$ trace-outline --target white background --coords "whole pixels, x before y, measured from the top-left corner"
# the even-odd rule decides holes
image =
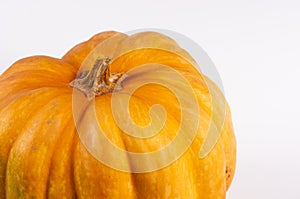
[[[238,145],[238,155],[237,172],[231,188],[228,193],[228,199],[293,199],[300,198],[300,151],[299,147],[300,137],[300,109],[299,105],[300,95],[300,1],[255,0],[197,1],[186,0],[132,1],[61,1],[53,0],[46,3],[39,1],[12,1],[1,0],[0,5],[0,72],[2,72],[15,61],[23,57],[39,54],[61,57],[67,50],[77,43],[87,39],[97,32],[109,30],[127,31],[140,28],[162,28],[177,31],[189,37],[198,43],[208,54],[214,62],[222,78],[226,96],[231,106]]]

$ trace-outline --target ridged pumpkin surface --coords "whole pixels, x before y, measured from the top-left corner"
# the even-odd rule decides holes
[[[230,110],[227,104],[224,122],[219,139],[210,153],[204,158],[198,158],[199,150],[205,139],[210,123],[213,108],[210,99],[210,93],[207,84],[223,99],[222,94],[214,83],[198,72],[195,68],[193,59],[171,39],[158,33],[141,33],[131,36],[110,31],[98,34],[71,49],[66,55],[59,59],[43,56],[36,56],[22,59],[15,63],[0,76],[0,198],[98,198],[135,198],[142,199],[151,198],[179,198],[224,199],[233,177],[235,170],[235,161],[236,146],[231,119]],[[143,64],[156,63],[163,64],[175,69],[188,80],[194,90],[199,105],[200,123],[196,136],[188,150],[176,161],[166,167],[156,171],[145,173],[131,173],[119,171],[106,166],[94,158],[80,140],[75,125],[72,112],[72,98],[73,88],[68,85],[76,78],[79,70],[87,69],[92,66],[85,61],[85,66],[81,66],[88,55],[103,41],[107,41],[107,48],[103,48],[103,53],[112,58],[109,69],[113,72],[126,72]],[[150,122],[149,110],[153,104],[161,104],[168,114],[165,126],[160,133],[149,139],[136,139],[122,132],[113,119],[111,101],[112,94],[108,93],[95,98],[96,115],[109,139],[120,148],[128,151],[143,153],[157,150],[170,142],[176,135],[180,120],[180,105],[173,93],[163,86],[148,84],[136,90],[130,100],[130,115],[137,124],[144,125]],[[79,123],[85,129],[89,130],[88,122],[92,106],[86,104],[84,112]],[[124,85],[135,81],[135,76],[124,80]],[[131,159],[124,163],[130,165]],[[108,41],[108,39],[114,36],[114,40]]]

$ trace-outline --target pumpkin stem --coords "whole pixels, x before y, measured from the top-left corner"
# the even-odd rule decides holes
[[[109,57],[105,57],[103,56],[98,58],[97,58],[91,70],[84,71],[78,74],[76,78],[76,79],[69,83],[70,86],[75,88],[79,90],[85,94],[85,95],[89,100],[94,98],[95,96],[99,96],[104,94],[113,92],[115,90],[120,90],[121,88],[120,84],[117,84],[118,80],[121,78],[124,73],[122,72],[115,73],[111,73],[110,70],[109,64],[111,60]]]

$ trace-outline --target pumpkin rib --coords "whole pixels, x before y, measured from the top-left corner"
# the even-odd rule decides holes
[[[110,168],[94,158],[85,146],[86,143],[82,143],[77,136],[75,139],[75,147],[73,160],[75,181],[76,194],[82,198],[122,198],[120,197],[129,198],[135,198],[135,194],[134,188],[131,182],[132,178],[130,173],[123,172]],[[95,106],[98,120],[101,120],[103,125],[110,125],[107,115],[111,114],[108,107],[104,104],[108,104],[109,95],[102,95],[102,96],[95,98],[95,105],[91,104],[87,109],[82,119],[78,124],[77,128],[81,129],[85,132],[89,132],[93,126],[90,122],[96,122],[91,119],[93,109]],[[105,126],[101,126],[111,141],[116,142],[116,144],[124,150],[123,141],[119,135],[119,130],[109,128],[109,131],[106,131]],[[110,155],[110,150],[106,152]],[[92,139],[96,142],[98,139]],[[119,176],[116,178],[113,176]],[[103,150],[105,150],[104,146]]]
[[[25,70],[27,71],[23,71],[17,72],[7,76],[0,80],[0,83],[15,80],[15,81],[28,80],[26,81],[35,79],[39,80],[40,79],[45,79],[50,82],[43,82],[46,83],[54,84],[55,82],[59,84],[64,84],[68,83],[73,79],[74,79],[76,75],[69,76],[69,77],[65,74],[64,73],[58,74],[60,73],[51,71],[44,70]],[[67,78],[67,79],[64,78],[68,77]]]
[[[76,74],[75,69],[69,70],[73,67],[66,63],[61,60],[50,57],[44,56],[32,56],[34,57],[25,58],[15,63],[5,72],[0,76],[0,109],[2,103],[5,104],[3,101],[8,101],[14,98],[21,92],[38,88],[45,87],[55,87],[68,86],[68,83],[75,78]]]
[[[138,92],[133,93],[133,96],[140,99],[145,101],[149,101],[152,104],[163,104],[164,108],[166,106],[170,108],[171,111],[175,109],[179,109],[179,112],[181,111],[181,107],[178,103],[178,108],[175,103],[171,104],[169,102],[171,101],[170,95],[162,95],[164,94],[160,94],[164,91],[160,89],[154,89],[156,88],[153,85],[149,86],[144,90],[142,90],[137,93]],[[200,112],[200,120],[202,112],[208,115],[211,115],[211,109],[209,108],[211,104],[211,101],[206,99],[208,99],[211,97],[204,97],[206,96],[210,96],[208,91],[206,88],[206,92],[204,96],[204,91],[198,87],[194,87],[193,90],[194,88],[195,95],[198,101],[198,104]],[[180,122],[180,113],[173,113],[177,117],[177,121]],[[160,95],[158,98],[155,93],[159,93]],[[153,99],[156,102],[152,102]],[[173,95],[171,90],[170,92],[172,93],[171,95]],[[149,96],[153,96],[154,97],[149,97]],[[171,97],[175,97],[176,96],[171,96]],[[196,83],[194,84],[197,84],[197,80]]]
[[[41,106],[45,105],[43,100],[45,97],[50,99],[56,95],[55,93],[60,89],[46,88],[42,88],[25,93],[17,98],[16,98],[6,105],[4,108],[0,109],[0,147],[1,145],[0,152],[0,162],[3,162],[0,165],[0,176],[2,176],[0,182],[0,198],[4,197],[5,179],[5,174],[8,157],[11,147],[19,135],[24,123],[37,112]]]
[[[0,77],[0,81],[8,77],[9,76],[17,74],[15,73],[26,72],[33,72],[37,70],[39,71],[43,71],[43,73],[50,72],[56,72],[56,74],[61,76],[62,77],[67,75],[68,74],[73,74],[74,78],[76,75],[77,68],[63,61],[63,60],[47,56],[42,56],[38,55],[40,56],[33,56],[24,58],[17,61],[8,68]]]
[[[109,125],[111,126],[107,128],[108,129],[113,129],[114,132],[118,131],[118,134],[120,134],[122,140],[124,145],[124,149],[127,151],[134,152],[136,150],[132,150],[129,145],[130,142],[127,141],[131,140],[135,140],[129,135],[125,134],[125,132],[114,122],[114,123]],[[136,176],[140,174],[131,174],[130,177],[132,185],[136,194],[134,198],[146,198],[145,196],[143,197],[141,193],[141,187],[138,181]],[[132,102],[133,99],[138,101],[143,104],[146,104],[146,101],[143,101],[134,91],[133,95],[132,95],[129,103]],[[106,120],[114,120],[112,115],[111,115],[111,108],[109,108],[110,110],[106,111],[109,113],[107,114],[106,114],[109,118]],[[130,157],[127,156],[127,159],[129,163],[129,166],[132,170],[132,167]],[[107,104],[102,104],[104,105],[99,105],[96,107],[111,107],[111,106]],[[145,192],[149,198],[151,196],[149,192]],[[101,117],[99,114],[102,111],[98,111],[98,118]],[[100,99],[97,99],[97,102],[100,103]],[[111,99],[106,99],[108,100],[106,101],[111,101]],[[146,187],[147,187],[143,182],[142,184]],[[147,102],[148,105],[146,106],[149,106],[149,103]],[[133,146],[134,146],[134,144],[130,144]],[[131,113],[133,112],[131,111],[130,111]],[[112,127],[113,124],[114,127]],[[110,97],[111,98],[111,94]]]
[[[127,72],[135,67],[140,66],[146,64],[160,64],[171,67],[180,73],[187,72],[192,75],[198,74],[201,76],[196,66],[192,62],[178,54],[169,51],[164,49],[148,48],[144,48],[140,49],[135,49],[127,52],[118,57],[113,59],[110,66],[112,72]]]
[[[53,153],[51,158],[49,170],[49,175],[47,183],[47,188],[46,192],[47,198],[76,198],[76,193],[72,187],[74,187],[73,170],[72,157],[74,138],[76,135],[76,129],[74,123],[73,118],[70,118],[67,123],[56,144],[56,148]]]
[[[72,66],[58,59],[53,58],[44,56],[36,56],[28,58],[25,58],[20,61],[18,61],[9,68],[5,73],[0,76],[0,108],[7,104],[11,100],[19,96],[21,92],[26,92],[35,89],[43,87],[67,87],[69,82],[74,79],[76,75],[75,69],[69,70]]]
[[[76,143],[80,142],[79,137],[77,130],[77,128],[84,116],[88,108],[91,104],[89,101],[87,104],[83,103],[85,104],[80,103],[81,107],[83,105],[85,106],[81,109],[82,113],[80,116],[80,118],[77,118],[77,124],[74,123],[76,119],[75,119],[73,114],[73,117],[72,124],[74,127],[74,135],[71,141],[70,152],[71,152],[70,159],[70,170],[71,174],[70,179],[71,182],[69,183],[73,185],[73,190],[72,190],[74,199],[75,198],[81,198],[80,194],[78,193],[78,189],[75,183],[76,176],[75,175],[74,162],[74,158]],[[72,109],[74,112],[74,105],[76,106],[77,104],[72,104]],[[58,196],[60,196],[60,190],[58,190]],[[78,101],[81,101],[83,99],[78,99]],[[73,93],[74,95],[74,90]],[[73,95],[72,98],[74,97]],[[83,97],[82,95],[81,97]],[[84,101],[86,101],[85,99]],[[69,198],[68,196],[67,198]]]
[[[3,100],[1,104],[0,102],[0,109],[6,108],[4,107],[7,106],[11,103],[18,99],[19,98],[27,95],[28,94],[33,93],[41,89],[48,88],[58,88],[56,87],[41,87],[43,88],[39,88],[32,90],[26,90],[22,92],[17,94],[18,95],[14,95],[6,100]]]
[[[221,91],[214,82],[207,77],[205,75],[205,81],[210,85],[210,89],[213,89],[216,94],[217,94],[216,98],[224,100],[225,104],[224,106],[225,110],[224,109],[225,112],[223,124],[220,130],[220,137],[223,141],[224,149],[226,157],[226,190],[228,190],[232,181],[235,171],[235,166],[236,158],[235,160],[236,154],[236,142],[232,124],[231,119],[231,114],[229,106],[222,92]],[[217,104],[216,106],[215,104],[214,108],[218,108]]]
[[[178,55],[190,62],[196,64],[194,59],[183,49],[176,43],[176,41],[169,37],[160,33],[154,32],[140,32],[125,38],[118,43],[120,43],[118,47],[114,56],[115,57],[119,57],[131,51],[136,50],[147,49],[145,48],[159,49],[173,52]]]
[[[148,187],[145,183],[148,183],[147,177],[149,173],[144,174],[132,174],[133,183],[138,195],[137,198],[154,198],[165,197],[159,194],[166,193],[164,194],[168,195],[169,190],[161,190],[163,188],[158,185],[164,181],[157,182],[157,187],[160,191],[149,190],[152,186],[150,183]],[[155,143],[155,138],[151,139],[151,138],[141,143],[137,141],[135,142],[131,137],[127,135],[121,130],[121,137],[124,142],[126,151],[130,151],[141,152],[143,153],[148,151],[152,151]],[[186,160],[187,156],[185,156],[172,163],[167,167],[161,169],[157,175],[157,179],[162,179],[162,176],[165,176],[165,180],[169,180],[169,174],[166,175],[165,173],[173,173],[177,171],[173,171],[167,172],[169,170],[176,170],[173,165],[186,165],[183,160]],[[197,195],[195,191],[196,188],[192,182],[188,183],[186,181],[185,185],[177,184],[179,187],[175,188],[171,186],[167,188],[170,189],[177,190],[177,194],[181,188],[183,192],[185,186],[194,191],[190,191],[195,194],[187,195],[186,198]],[[130,97],[136,102],[132,101],[133,105],[138,101],[144,105],[136,105],[139,107],[144,107],[146,103],[145,99],[141,99],[134,94]],[[156,136],[162,136],[166,137],[165,144],[168,144],[173,138],[166,135],[166,131],[163,136],[160,134]],[[148,113],[149,107],[151,107],[151,100],[148,99],[145,114],[146,116]],[[112,126],[108,129],[115,129],[112,131],[116,132],[118,128],[115,123],[114,128]],[[192,178],[181,178],[178,173],[178,178],[182,180],[185,179],[185,180],[189,179],[192,180]],[[194,171],[188,168],[185,172],[194,173]],[[107,104],[104,104],[98,107],[111,107]],[[171,114],[167,116],[173,118],[177,123],[178,121]],[[140,108],[138,112],[139,114],[143,111]],[[111,115],[108,120],[113,120]],[[105,115],[110,115],[110,109],[107,114]],[[137,112],[137,110],[132,110],[132,112]],[[137,118],[143,118],[143,115]],[[151,140],[153,140],[153,144],[151,144]],[[180,172],[184,175],[184,171]],[[158,139],[162,142],[161,138]],[[149,105],[149,100],[150,100],[150,104]],[[176,162],[180,161],[180,163]],[[141,151],[139,150],[144,149]],[[183,153],[186,154],[187,152]],[[130,159],[129,160],[131,163]],[[190,161],[185,161],[188,162]]]
[[[195,91],[198,91],[201,97],[199,101],[202,108],[208,111],[211,109],[210,96],[206,81],[204,75],[199,72],[195,66],[187,60],[184,59],[180,56],[174,53],[161,49],[153,49],[150,48],[146,49],[142,49],[131,51],[121,56],[116,59],[112,60],[111,67],[111,72],[127,72],[139,66],[146,64],[160,64],[168,66],[172,68],[185,78],[191,85]],[[128,78],[132,80],[128,80],[134,82],[134,77],[129,76],[124,79],[125,84]]]
[[[0,110],[4,109],[7,105],[8,107],[10,103],[12,103],[20,98],[25,97],[23,96],[29,95],[35,92],[45,88],[52,88],[50,87],[41,87],[43,88],[39,88],[31,90],[26,90],[19,92],[17,92],[17,94],[10,97],[4,97],[0,95]],[[1,86],[0,88],[1,90]]]
[[[138,90],[134,92],[132,96],[141,100],[149,102],[151,104],[159,104],[163,106],[164,108],[167,107],[171,110],[169,111],[174,111],[175,109],[179,109],[178,112],[172,112],[173,115],[176,116],[178,122],[180,122],[181,112],[180,114],[181,109],[180,105],[176,98],[176,97],[172,91],[167,88],[158,85],[148,84],[145,89],[139,90],[142,88],[136,89]],[[206,104],[201,102],[206,101],[203,99],[203,95],[198,95],[195,91],[198,91],[198,93],[202,92],[203,94],[203,91],[201,91],[197,88],[192,88],[194,89],[195,96],[197,97],[199,109],[201,109],[210,115],[211,111],[207,108],[210,107]],[[170,104],[169,102],[172,100],[176,100],[176,103]],[[159,96],[157,96],[157,93],[159,93]],[[164,94],[161,93],[163,92]]]
[[[71,116],[68,112],[62,111],[67,109],[66,103],[70,97],[70,94],[63,94],[65,95],[60,95],[53,98],[32,117],[26,124],[22,130],[22,133],[14,143],[10,151],[7,165],[6,182],[6,186],[7,190],[6,195],[8,198],[23,197],[35,197],[40,198],[45,196],[48,168],[50,164],[50,157],[53,151],[54,146],[60,131],[55,131],[55,129],[62,129],[66,122],[61,118],[66,118],[66,113],[70,118]]]
[[[236,167],[235,163],[236,161],[236,155],[235,157],[236,151],[236,141],[233,129],[233,125],[231,121],[231,114],[228,103],[226,106],[226,119],[223,127],[221,133],[221,138],[223,141],[224,149],[226,156],[226,190],[228,190],[229,189],[233,179]]]
[[[149,97],[147,101],[135,92],[130,96],[129,107],[129,113],[130,115],[125,114],[124,117],[129,117],[138,125],[148,125],[151,121],[149,114],[150,109],[155,103],[156,105],[155,100],[151,101],[151,97],[150,99]],[[138,140],[144,140],[139,138],[135,138],[130,135],[126,134],[118,125],[115,121],[115,119],[112,113],[110,102],[112,100],[108,98],[106,103],[102,102],[104,104],[102,105],[97,105],[100,107],[104,107],[109,106],[110,108],[109,109],[105,111],[105,116],[109,118],[108,121],[113,121],[113,126],[110,126],[110,128],[106,128],[107,131],[112,131],[108,129],[113,129],[118,132],[121,136],[124,143],[125,150],[127,151],[141,153],[149,151],[147,149],[146,151],[142,150],[133,150],[126,145],[127,142],[123,139],[126,138],[129,143],[129,141]],[[167,113],[167,120],[171,118],[171,120],[178,122],[178,118],[171,114]],[[152,136],[154,137],[147,138],[147,142],[148,141],[152,139],[156,137],[154,136],[159,136],[160,133],[158,131],[157,135]],[[125,112],[125,110],[118,110],[118,112]],[[157,149],[152,149],[152,151],[159,150],[159,148],[155,148]],[[98,109],[97,114],[100,114],[100,109],[99,111]],[[98,120],[102,117],[98,116]],[[169,138],[173,139],[173,135]],[[174,131],[178,130],[177,129],[177,125],[176,128]],[[140,93],[143,92],[142,90]],[[135,146],[134,143],[133,146]]]
[[[210,115],[211,113],[204,110],[200,115],[201,115],[200,118],[204,116],[203,114],[205,114],[206,115],[204,119],[200,119],[202,120],[200,122],[204,120],[205,121],[210,121]],[[196,150],[194,157],[195,159],[199,159],[198,155],[199,153],[199,148],[198,146],[202,146],[203,141],[202,142],[202,143],[198,143]],[[144,100],[151,101],[152,98],[150,97],[149,96],[154,96],[148,93],[148,98],[146,94],[143,99]],[[222,176],[226,175],[225,174],[225,168],[224,171],[222,169],[223,175],[222,174],[220,179],[222,179]],[[201,181],[201,184],[205,183],[207,179]],[[161,97],[164,95],[160,96],[162,99],[166,99],[169,97]],[[220,184],[219,186],[222,190],[223,185],[224,184]],[[203,140],[207,136],[200,136],[202,137],[201,140]],[[206,191],[208,195],[211,194],[209,190]],[[145,92],[142,92],[142,91],[137,94],[145,94]],[[222,142],[220,138],[219,137],[218,143]],[[220,190],[222,193],[220,194],[224,195],[224,191]],[[202,96],[197,95],[198,99],[202,97]],[[199,137],[199,134],[197,134],[197,137]],[[156,92],[159,93],[161,94],[161,92]],[[202,164],[205,165],[209,165],[207,164]],[[135,94],[135,93],[133,95],[137,96]],[[208,129],[208,124],[207,127]],[[200,104],[199,106],[201,106]],[[212,165],[211,167],[213,167]],[[173,104],[172,105],[173,107]],[[223,158],[224,160],[224,157]]]
[[[178,67],[174,64],[170,65],[170,60],[173,60],[173,58],[165,59],[159,57],[164,57],[164,55],[157,55],[158,59],[152,58],[156,56],[151,55],[151,51],[156,51],[166,53],[173,57],[174,56],[181,60],[180,56],[171,53],[164,50],[148,49],[142,49],[142,51],[146,51],[147,53],[141,55],[136,51],[129,52],[125,54],[117,59],[113,60],[111,64],[111,70],[114,72],[121,72],[119,71],[125,72],[129,71],[135,67],[145,64],[161,64],[166,65],[171,67],[175,67],[174,69],[181,75],[190,83],[194,90],[195,94],[198,93],[201,98],[198,100],[201,107],[205,109],[206,111],[211,112],[211,107],[210,94],[208,88],[207,89],[206,77],[198,72],[197,69],[186,60],[185,60],[183,65]],[[134,76],[129,76],[124,79],[122,83],[126,85],[126,82],[134,82],[135,78]],[[191,71],[185,71],[185,66],[192,68]],[[140,74],[135,74],[139,78]],[[196,73],[192,73],[196,71]],[[176,63],[176,61],[173,62]]]
[[[223,152],[223,144],[221,139],[219,138],[213,148],[205,158],[199,158],[199,152],[202,145],[207,135],[207,130],[210,125],[216,125],[213,123],[210,124],[210,116],[206,113],[204,111],[200,117],[202,117],[199,128],[198,132],[190,148],[193,152],[194,158],[198,160],[193,162],[197,171],[195,173],[196,183],[198,186],[199,193],[201,193],[200,197],[205,196],[205,198],[218,198],[222,199],[225,198],[226,191],[225,172],[225,160],[226,158]],[[205,184],[207,186],[202,186]]]
[[[199,91],[200,95],[197,95],[197,97],[199,101],[200,104],[199,104],[201,108],[203,108],[203,103],[200,102],[203,102],[203,89],[199,90],[198,87],[197,88],[193,88]],[[224,195],[224,191],[222,191],[223,184],[220,184],[219,187],[220,187],[221,195],[225,196]],[[225,175],[225,169],[223,171],[222,169],[220,173],[221,175],[221,177]],[[198,159],[199,148],[197,148],[197,156],[194,157]],[[208,111],[208,113],[206,108],[206,110],[206,111],[209,116],[211,114],[211,111]],[[208,195],[211,194],[209,190],[207,192]],[[151,96],[150,98],[150,100],[149,97],[148,97],[147,101],[151,100]],[[218,143],[221,142],[219,138]],[[208,107],[209,107],[209,105],[207,106],[207,104],[204,104],[205,105]],[[206,83],[204,87],[207,87]],[[205,181],[202,181],[202,183],[205,183]],[[194,78],[195,76],[193,75],[192,77]],[[209,97],[209,92],[207,94]],[[220,179],[222,180],[222,178],[218,178]],[[210,118],[208,115],[207,117]],[[225,157],[221,158],[224,159],[224,158]],[[224,173],[221,173],[222,171]],[[221,183],[225,183],[223,182],[221,182]],[[204,139],[203,137],[202,140]],[[196,84],[195,82],[194,84]],[[126,82],[126,79],[125,80]],[[124,83],[125,85],[125,82]],[[209,122],[209,119],[208,120]]]
[[[97,160],[93,158],[76,136],[73,165],[74,169],[76,195],[80,198],[118,198],[122,197],[127,198],[135,198],[133,189],[135,189],[132,185],[131,180],[131,176],[130,174],[115,170],[111,168],[106,166]],[[114,176],[118,176],[118,178],[114,178]],[[101,176],[101,178],[98,177]]]
[[[193,164],[190,164],[190,161],[194,161],[192,155],[188,149],[180,158],[166,167],[151,173],[136,173],[132,174],[135,184],[137,190],[138,198],[146,198],[150,199],[155,198],[198,198],[197,187],[196,181],[194,176],[196,171]]]
[[[26,87],[26,85],[29,90],[30,86],[37,86],[42,87],[42,85],[47,86],[57,86],[55,87],[63,86],[67,86],[70,81],[75,78],[75,75],[70,75],[69,77],[64,74],[58,75],[57,72],[52,72],[40,70],[29,70],[31,71],[27,71],[17,72],[11,75],[9,75],[0,81],[0,86],[5,88],[9,85],[14,84],[21,84],[20,86]]]
[[[183,156],[176,161],[170,164],[169,166],[156,171],[156,174],[152,173],[150,174],[148,173],[132,174],[133,184],[137,193],[137,198],[163,198],[174,197],[181,192],[187,189],[192,190],[186,195],[181,197],[186,198],[196,198],[197,196],[195,183],[192,182],[196,179],[186,176],[194,176],[195,170],[186,168],[190,164],[186,164],[192,160],[190,153],[189,155],[186,150]],[[165,137],[165,144],[168,144],[173,138],[173,136],[168,136],[166,130],[163,134],[159,134],[152,138],[145,140],[134,139],[128,135],[127,135],[115,124],[109,123],[111,127],[107,129],[113,129],[113,132],[116,132],[118,128],[125,146],[126,151],[140,152],[144,153],[148,151],[152,151],[156,144],[160,145],[163,139],[161,137]],[[139,114],[145,113],[141,115],[135,115],[133,119],[143,120],[145,115],[147,118],[148,111],[151,106],[154,102],[151,102],[151,98],[147,100],[140,98],[134,93],[131,97],[131,104],[137,104],[136,107],[146,107],[146,108],[137,110],[135,109],[131,110],[131,112],[135,112]],[[172,185],[165,187],[160,185],[171,183],[173,181],[183,181],[183,180],[187,181],[183,184],[181,183],[174,185],[178,187],[172,187]],[[110,109],[104,113],[109,117],[107,120],[113,120]],[[168,122],[173,124],[178,122],[172,114],[168,114],[169,119],[172,118],[173,120],[172,122]],[[97,105],[100,107],[110,107],[109,102],[111,100],[108,100],[107,104]],[[177,174],[171,181],[169,176],[176,171]],[[176,170],[181,167],[182,169],[181,173]],[[157,139],[161,141],[158,144],[155,140]],[[154,186],[153,179],[156,179]],[[171,132],[176,132],[175,127],[174,131],[168,131]],[[104,125],[108,122],[103,122]],[[169,127],[168,129],[173,129],[173,128]],[[169,192],[173,190],[174,193]],[[131,162],[130,158],[128,162]],[[100,118],[102,116],[97,116]],[[133,166],[130,164],[131,168]],[[160,138],[157,138],[158,135]],[[176,178],[177,180],[173,179]]]

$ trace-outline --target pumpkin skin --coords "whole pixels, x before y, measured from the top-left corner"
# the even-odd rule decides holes
[[[161,34],[148,32],[130,36],[112,31],[97,34],[87,41],[79,44],[72,49],[60,59],[43,56],[35,56],[19,60],[15,63],[0,76],[0,198],[135,198],[185,198],[224,199],[234,176],[236,160],[236,143],[232,125],[230,109],[227,103],[224,123],[219,139],[210,153],[204,158],[199,158],[198,153],[204,141],[212,114],[212,104],[209,99],[208,83],[222,99],[224,97],[216,85],[206,77],[198,73],[193,64],[193,59],[171,39]],[[115,72],[126,72],[140,65],[150,63],[158,63],[167,65],[175,69],[189,81],[193,88],[197,98],[200,109],[200,125],[194,140],[189,148],[179,159],[168,166],[156,171],[145,173],[128,173],[113,169],[96,160],[87,150],[80,140],[75,125],[72,113],[72,100],[73,88],[68,85],[75,79],[78,72],[83,69],[89,69],[91,64],[81,67],[87,57],[98,44],[106,42],[108,47],[104,49],[106,55],[114,58],[110,64],[110,71]],[[162,104],[168,114],[165,128],[154,138],[143,140],[138,140],[123,133],[114,122],[110,103],[112,95],[109,93],[95,97],[95,107],[98,120],[103,122],[103,129],[107,130],[106,136],[118,147],[128,151],[143,153],[157,150],[171,141],[174,137],[179,124],[180,112],[180,105],[172,93],[166,88],[156,85],[147,85],[138,89],[131,98],[130,105],[131,116],[137,124],[146,124],[150,121],[149,114],[150,107],[155,104]],[[86,111],[82,117],[84,128],[89,129],[88,123],[91,106],[85,106]],[[128,84],[135,79],[128,80]],[[117,38],[109,41],[113,37]]]

